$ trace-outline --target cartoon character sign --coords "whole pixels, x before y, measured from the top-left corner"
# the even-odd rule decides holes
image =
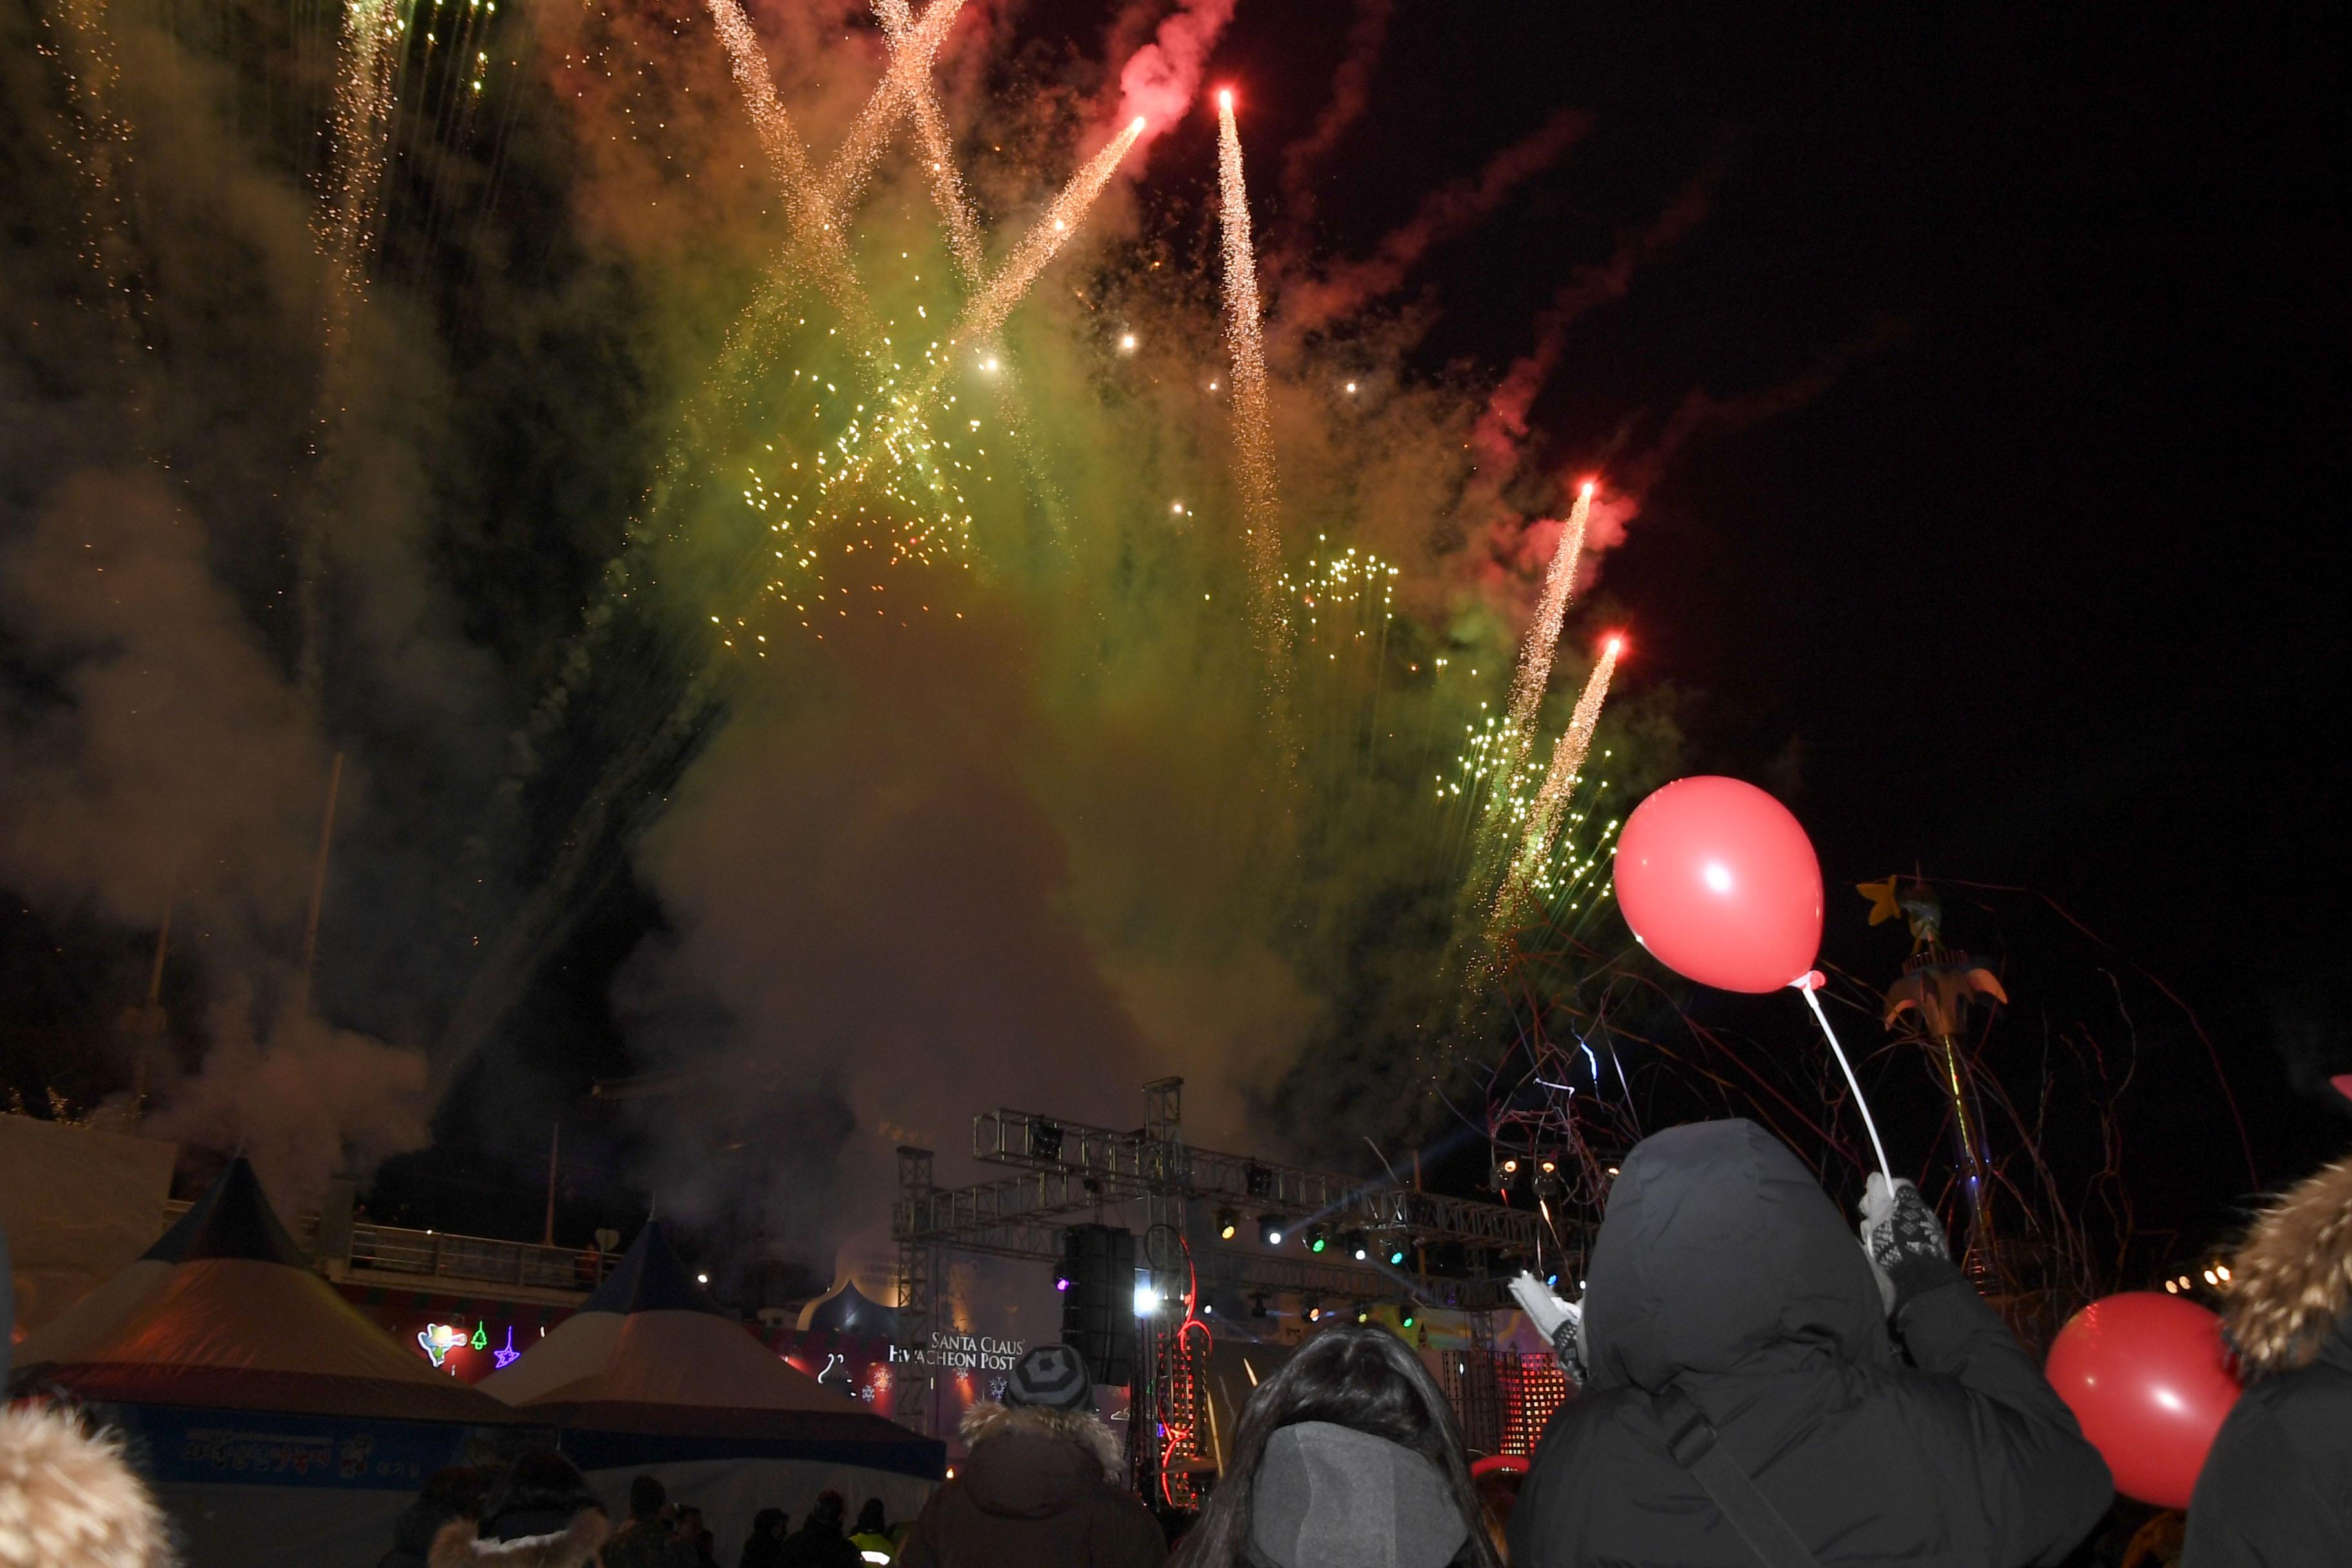
[[[442,1367],[449,1352],[467,1344],[469,1338],[461,1328],[448,1324],[430,1323],[416,1335],[417,1342],[428,1355],[436,1370]]]

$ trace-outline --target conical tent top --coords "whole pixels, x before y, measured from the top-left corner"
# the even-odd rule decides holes
[[[309,1268],[310,1258],[279,1221],[261,1188],[248,1161],[237,1156],[182,1218],[142,1255],[143,1259],[176,1263],[206,1258],[234,1258],[282,1263],[299,1268]]]
[[[732,1319],[695,1279],[668,1241],[661,1220],[649,1219],[614,1269],[577,1310],[581,1313],[608,1312],[625,1315],[655,1310],[690,1310]]]

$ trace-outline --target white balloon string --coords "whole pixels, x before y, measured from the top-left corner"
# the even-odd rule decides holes
[[[1885,1178],[1890,1194],[1894,1192],[1895,1177],[1863,1090],[1818,999],[1815,988],[1801,980],[1797,984],[1811,1010],[1853,1091],[1879,1163]]]

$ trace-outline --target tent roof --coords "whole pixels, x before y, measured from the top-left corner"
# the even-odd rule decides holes
[[[670,1244],[661,1220],[649,1219],[614,1268],[581,1307],[579,1312],[608,1312],[625,1314],[652,1310],[693,1310],[724,1318],[727,1313],[697,1281]]]
[[[516,1363],[486,1378],[479,1388],[534,1415],[566,1426],[603,1431],[758,1442],[806,1442],[852,1448],[925,1441],[845,1393],[824,1386],[789,1365],[698,1289],[656,1225],[649,1222],[604,1287],[580,1310],[526,1351]]]
[[[832,1292],[809,1303],[803,1310],[796,1325],[803,1331],[821,1331],[871,1338],[897,1339],[900,1328],[897,1309],[882,1304],[865,1295],[851,1279],[845,1279]]]
[[[236,1258],[274,1262],[308,1269],[310,1259],[281,1225],[263,1193],[247,1160],[236,1157],[204,1195],[142,1255],[142,1259],[174,1263],[201,1258]]]
[[[56,1384],[90,1400],[382,1418],[510,1425],[518,1418],[498,1402],[432,1369],[421,1354],[411,1354],[368,1321],[327,1282],[307,1268],[240,1159],[152,1252],[93,1292],[90,1311],[73,1314],[72,1332],[37,1345],[28,1341],[22,1364],[28,1379]],[[168,1246],[178,1258],[157,1256]]]

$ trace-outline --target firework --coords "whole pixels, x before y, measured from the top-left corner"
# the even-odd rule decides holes
[[[1539,709],[1548,689],[1554,657],[1570,597],[1595,486],[1589,481],[1582,486],[1559,535],[1535,615],[1525,635],[1520,660],[1508,700],[1507,722],[1516,751],[1511,765],[1522,763],[1532,744]]]
[[[772,86],[764,53],[738,0],[706,0],[763,151],[783,193],[796,249],[814,263],[821,289],[863,342],[874,336],[869,310],[850,261],[845,230],[813,166],[799,132]],[[887,78],[875,96],[881,99],[890,87]]]
[[[1279,645],[1286,625],[1279,605],[1280,547],[1276,476],[1272,447],[1267,383],[1253,238],[1242,154],[1230,89],[1219,91],[1220,173],[1225,333],[1232,362],[1233,416],[1244,525],[1254,584],[1262,604],[1260,632],[1272,649]]]
[[[907,109],[914,125],[918,153],[949,236],[950,252],[968,286],[978,287],[984,274],[984,260],[978,224],[957,164],[944,111],[929,77],[930,62],[961,0],[935,0],[918,29],[906,0],[877,0],[877,11],[893,49],[892,76],[898,76],[901,60],[919,52],[919,73],[911,78],[905,89]]]
[[[1536,795],[1520,845],[1496,903],[1490,931],[1496,935],[1517,920],[1540,869],[1550,855],[1571,792],[1580,774],[1622,646],[1622,637],[1610,636],[1572,711],[1569,727],[1556,747],[1544,782]]]

